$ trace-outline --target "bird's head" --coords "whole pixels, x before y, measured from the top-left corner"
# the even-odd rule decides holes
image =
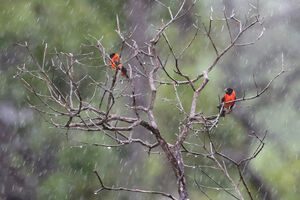
[[[111,59],[115,56],[115,53],[112,53],[109,55]]]
[[[231,88],[226,88],[225,91],[226,94],[231,95],[233,91],[233,89]]]

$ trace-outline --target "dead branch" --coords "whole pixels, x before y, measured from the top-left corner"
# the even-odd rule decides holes
[[[194,170],[200,169],[203,174],[217,186],[213,187],[204,185],[195,179],[193,180],[199,189],[207,198],[211,199],[204,190],[209,189],[219,190],[225,192],[234,198],[244,200],[239,183],[246,189],[249,198],[253,200],[253,195],[244,176],[245,171],[250,161],[257,157],[264,147],[266,135],[262,139],[254,133],[254,137],[258,141],[258,145],[252,155],[247,158],[237,161],[222,152],[222,146],[215,141],[211,134],[219,124],[224,105],[222,102],[218,114],[211,113],[207,115],[197,109],[199,97],[209,82],[209,75],[221,60],[231,49],[236,47],[252,45],[262,38],[264,32],[263,21],[258,14],[250,17],[244,22],[237,17],[234,12],[229,16],[223,11],[224,19],[216,19],[212,8],[210,13],[208,25],[203,24],[203,30],[197,25],[198,21],[194,24],[195,32],[193,36],[179,52],[175,52],[176,43],[169,39],[166,30],[192,10],[197,1],[193,1],[186,10],[186,0],[182,1],[176,10],[158,0],[154,1],[169,13],[169,19],[154,31],[151,40],[145,41],[143,45],[138,44],[132,37],[137,27],[126,34],[120,28],[119,16],[116,16],[116,33],[121,40],[120,56],[126,49],[132,53],[126,58],[122,59],[130,73],[130,79],[125,79],[119,76],[119,68],[112,72],[108,64],[111,60],[103,41],[103,37],[98,38],[90,36],[94,41],[85,46],[93,49],[87,54],[75,55],[71,53],[57,52],[49,55],[47,43],[45,46],[41,62],[34,56],[26,42],[18,45],[26,48],[34,65],[33,69],[24,64],[23,67],[19,67],[16,77],[19,77],[30,94],[40,102],[38,103],[29,99],[30,107],[47,117],[47,121],[54,127],[72,132],[76,130],[97,132],[108,138],[109,142],[89,143],[81,141],[75,141],[80,145],[92,146],[108,148],[121,148],[126,145],[139,144],[151,155],[155,154],[165,156],[174,173],[177,185],[179,200],[188,200],[188,183],[189,179],[185,171],[185,167]],[[158,125],[159,118],[155,114],[159,87],[171,87],[176,99],[172,101],[179,110],[181,115],[176,141],[172,143],[167,140],[164,134],[175,134],[173,133],[162,133],[162,129]],[[182,60],[186,52],[196,40],[202,30],[209,43],[214,55],[212,62],[203,72],[191,75],[183,72]],[[80,75],[80,67],[87,66],[81,59],[94,54],[100,54],[100,58],[103,65],[100,70],[107,68],[103,80],[96,78],[91,75]],[[104,184],[98,172],[94,170],[101,188],[94,193],[98,193],[104,190],[115,191],[124,191],[158,195],[172,199],[177,199],[172,195],[164,192],[118,187],[109,187]],[[223,50],[215,38],[214,32],[215,20],[220,20],[227,28],[229,38]],[[267,83],[265,87],[259,91],[254,78],[254,83],[257,89],[256,95],[239,98],[231,102],[242,102],[258,98],[268,90],[275,79],[285,72],[283,66],[281,71]],[[137,93],[134,79],[139,76],[146,78],[150,89],[149,94]],[[216,170],[231,184],[230,188],[224,187],[201,168]],[[243,35],[256,25],[262,27],[255,39],[250,41],[245,41]],[[186,164],[184,156],[191,156],[210,162],[206,165]],[[142,128],[148,138],[144,139],[133,136],[133,130],[138,127]],[[90,97],[86,97],[82,90],[82,85],[85,80],[93,93]],[[50,70],[58,73],[65,87],[58,84],[51,75]],[[169,56],[160,55],[159,43],[167,46]],[[185,85],[193,94],[182,98],[180,91]],[[138,96],[146,96],[148,103],[142,106],[137,104]],[[124,108],[127,112],[118,112],[117,102],[128,102]],[[183,98],[191,99],[189,111],[184,107]],[[179,76],[172,76],[169,72],[170,60],[176,63],[170,68]],[[239,180],[234,180],[232,173],[238,173]],[[161,73],[166,74],[166,80],[162,80]],[[136,61],[136,65],[131,64],[132,59]],[[206,139],[200,137],[207,137],[209,142],[207,145]],[[151,152],[153,148],[157,148],[156,152]],[[41,84],[36,86],[33,81]],[[39,87],[44,87],[43,91]],[[229,168],[230,163],[233,167]]]

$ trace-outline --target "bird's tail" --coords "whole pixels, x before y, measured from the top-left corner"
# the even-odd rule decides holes
[[[126,78],[130,78],[129,77],[127,74],[127,69],[123,67],[121,69],[122,75],[126,77]]]

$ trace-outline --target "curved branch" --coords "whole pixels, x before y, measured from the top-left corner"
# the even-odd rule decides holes
[[[100,184],[100,189],[97,190],[93,193],[97,194],[102,191],[104,190],[115,191],[122,191],[133,192],[140,193],[151,194],[155,194],[163,196],[173,200],[177,200],[173,195],[163,192],[147,190],[135,189],[128,188],[122,187],[111,187],[105,186],[99,174],[95,169],[94,172],[96,175]]]

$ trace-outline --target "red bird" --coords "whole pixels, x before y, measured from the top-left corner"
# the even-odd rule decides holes
[[[225,103],[223,109],[223,112],[222,110],[221,116],[226,116],[224,115],[230,113],[235,103],[235,102],[226,103],[227,102],[236,100],[236,95],[235,91],[231,88],[226,88],[225,91],[225,93],[221,100],[221,103]],[[221,106],[219,106],[219,109],[221,109]]]
[[[119,68],[121,72],[124,77],[129,78],[128,74],[127,76],[127,71],[125,67],[122,66],[124,65],[120,62],[120,58],[119,54],[115,53],[111,53],[113,54],[110,54],[110,58],[111,58],[110,64],[113,69],[116,69],[117,67]]]

